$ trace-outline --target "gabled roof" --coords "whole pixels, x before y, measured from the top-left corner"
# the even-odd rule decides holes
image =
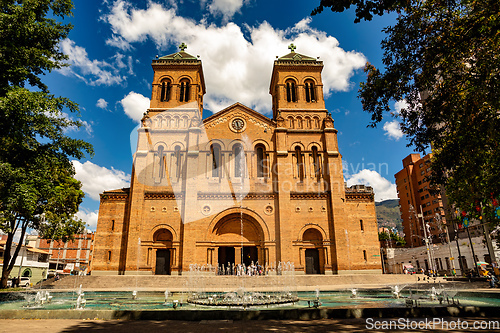
[[[129,193],[130,189],[131,188],[120,188],[122,189],[106,190],[102,192],[104,193]]]
[[[278,59],[277,61],[316,61],[316,59],[305,55],[294,52],[290,52],[290,53],[286,55],[279,58]]]
[[[238,102],[204,119],[202,123],[207,124],[231,112],[235,109],[239,109],[244,112],[268,124],[272,127],[276,127],[276,123],[274,121],[258,112]]]
[[[195,57],[191,55],[184,51],[180,51],[175,53],[161,57],[157,60],[198,60],[197,57]]]

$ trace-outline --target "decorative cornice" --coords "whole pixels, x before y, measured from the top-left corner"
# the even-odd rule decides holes
[[[245,195],[241,195],[233,193],[221,193],[203,192],[199,192],[197,196],[198,200],[233,200],[241,197],[247,200],[273,200],[275,197],[275,193],[257,193],[253,192]]]
[[[323,63],[321,61],[301,60],[278,60],[274,62],[274,66],[277,67],[277,66],[281,67],[290,68],[296,68],[297,65],[301,65],[301,68],[308,68],[323,67]]]
[[[110,191],[106,191],[100,194],[100,199],[103,200],[123,201],[127,199],[129,195],[129,188],[124,188],[122,189],[114,190]]]
[[[144,194],[144,199],[147,200],[162,200],[166,199],[169,200],[180,199],[184,198],[182,193],[164,192],[148,192]]]
[[[368,202],[372,202],[374,201],[374,197],[373,193],[364,192],[366,193],[358,192],[346,192],[346,200],[349,201],[357,201]]]
[[[100,195],[101,200],[121,201],[125,201],[128,197],[128,194],[114,194],[116,193],[104,194],[104,193]]]
[[[314,193],[316,192],[310,192],[306,193],[302,192],[291,192],[290,195],[290,199],[293,200],[324,200],[328,198],[328,193],[326,192]]]

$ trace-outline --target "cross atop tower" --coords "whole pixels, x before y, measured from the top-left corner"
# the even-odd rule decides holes
[[[183,51],[187,48],[187,46],[184,42],[182,43],[180,44],[182,45],[179,45],[180,50]]]
[[[292,43],[291,43],[288,48],[290,49],[292,53],[294,53],[296,48],[296,46]]]

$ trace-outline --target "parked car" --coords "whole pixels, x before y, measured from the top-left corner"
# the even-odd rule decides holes
[[[29,277],[21,277],[20,280],[21,278],[19,285],[21,287],[28,287],[31,285],[31,281]],[[13,280],[17,280],[17,278],[12,278],[14,279],[9,279],[7,282],[7,287],[13,287]]]
[[[21,280],[19,285],[22,287],[29,287],[31,285],[31,281],[29,277],[21,277]]]

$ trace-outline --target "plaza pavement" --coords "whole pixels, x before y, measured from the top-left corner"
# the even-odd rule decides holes
[[[366,319],[346,319],[338,320],[332,319],[301,321],[296,320],[236,321],[200,321],[196,322],[182,321],[156,321],[82,320],[0,320],[0,332],[7,332],[11,333],[24,332],[49,333],[58,332],[70,333],[77,332],[102,332],[135,333],[146,332],[191,333],[234,332],[243,333],[266,332],[278,333],[299,332],[388,332],[388,330],[368,330]],[[499,321],[500,318],[467,318],[466,322],[469,329],[447,330],[438,325],[420,329],[401,329],[396,332],[479,332],[473,328],[474,322],[488,322]],[[443,318],[443,321],[452,322],[458,318]],[[423,322],[426,318],[417,318],[413,321]],[[493,330],[479,330],[484,332],[493,332]]]

